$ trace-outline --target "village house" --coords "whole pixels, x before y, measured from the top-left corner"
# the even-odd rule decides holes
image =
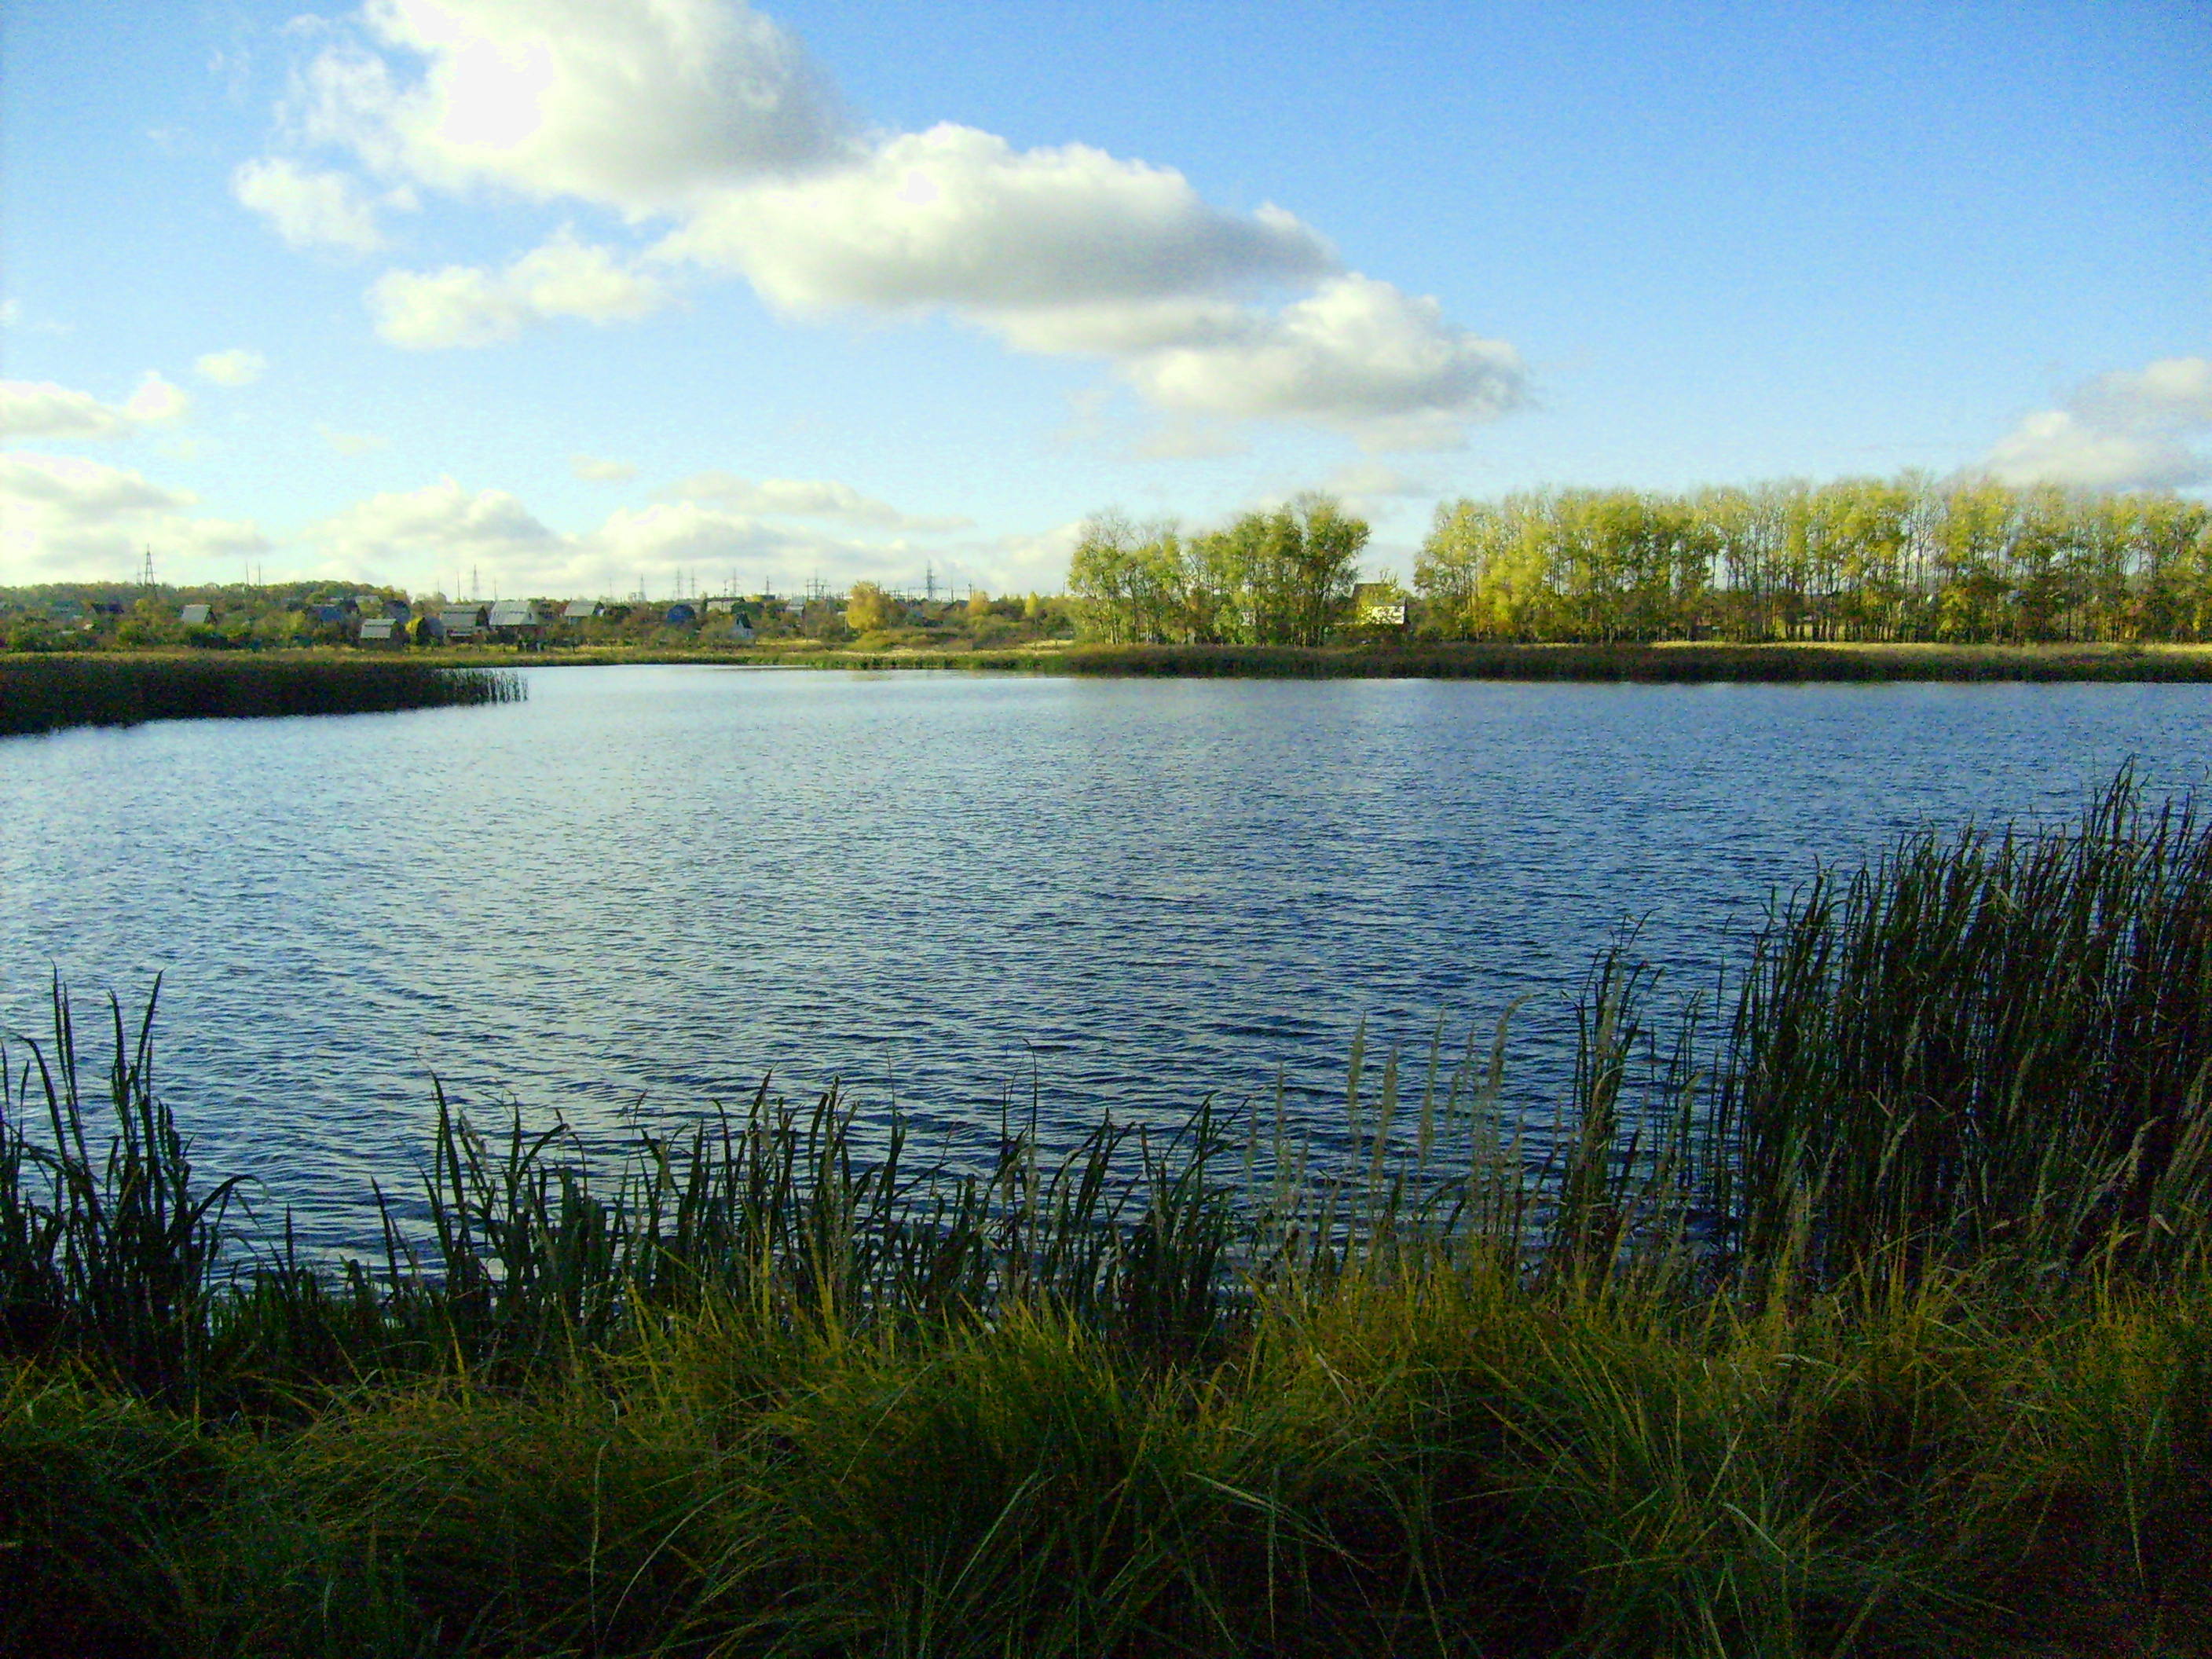
[[[447,605],[439,612],[439,636],[449,641],[477,639],[485,632],[489,624],[489,607],[483,605],[461,604]]]
[[[492,637],[504,642],[531,645],[544,641],[547,618],[533,601],[518,599],[495,601],[489,609],[486,626]]]

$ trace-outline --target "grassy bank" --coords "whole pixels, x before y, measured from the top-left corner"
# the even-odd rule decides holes
[[[2212,648],[2185,647],[1983,647],[1690,643],[1595,645],[1534,645],[1474,642],[1409,642],[1401,645],[1313,649],[1290,647],[1146,646],[1083,647],[1060,655],[1065,672],[1106,675],[1315,678],[1395,678],[1669,683],[1955,681],[2107,682],[2212,682]]]
[[[125,725],[155,720],[366,713],[516,701],[523,696],[522,683],[511,673],[414,661],[331,656],[265,659],[210,656],[104,655],[0,657],[0,735],[42,732],[82,725]]]
[[[0,1647],[66,1653],[2157,1655],[2212,1654],[2212,830],[2185,811],[2142,810],[2122,787],[2063,836],[1911,837],[1872,870],[1802,890],[1758,939],[1725,1018],[1654,1022],[1643,972],[1610,956],[1583,990],[1577,1072],[1538,1159],[1494,1113],[1506,1036],[1450,1059],[1352,1054],[1343,1157],[1309,1159],[1270,1103],[1199,1114],[1171,1143],[1105,1127],[1057,1166],[1012,1125],[989,1176],[954,1179],[891,1139],[864,1143],[836,1096],[799,1109],[761,1097],[594,1171],[559,1130],[483,1133],[441,1111],[414,1228],[389,1208],[382,1250],[335,1273],[303,1266],[278,1231],[240,1237],[241,1192],[198,1178],[152,1085],[152,1020],[106,1019],[103,1064],[59,997],[52,1037],[15,1050],[0,1144]]]
[[[880,672],[939,670],[1139,677],[1307,678],[1426,678],[1656,683],[1972,681],[2153,683],[2212,683],[2212,647],[2185,646],[1983,646],[1678,643],[1583,645],[1407,641],[1319,648],[1288,647],[1085,645],[975,650],[945,647],[877,651],[840,649],[555,653],[529,659],[544,665],[676,662]],[[494,664],[513,663],[514,653],[487,653],[453,659]]]

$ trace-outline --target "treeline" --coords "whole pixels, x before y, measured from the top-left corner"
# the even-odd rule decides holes
[[[1226,528],[1185,537],[1171,521],[1139,526],[1115,511],[1086,520],[1069,569],[1069,590],[1085,634],[1112,643],[1317,646],[1342,629],[1349,618],[1370,526],[1345,514],[1334,497],[1309,492],[1273,512],[1246,514]]]
[[[2165,495],[2072,493],[2049,485],[2014,489],[1989,480],[1942,482],[1911,472],[1889,480],[1791,481],[1680,494],[1565,489],[1442,504],[1415,570],[1421,631],[1440,638],[1597,641],[1680,639],[1947,641],[1966,643],[2113,641],[2202,641],[2212,636],[2212,505]]]

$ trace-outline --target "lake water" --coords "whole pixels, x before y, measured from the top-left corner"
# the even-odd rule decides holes
[[[1064,1144],[1101,1115],[1178,1122],[1204,1095],[1271,1098],[1280,1075],[1294,1114],[1333,1129],[1354,1029],[1425,1052],[1439,1021],[1457,1043],[1522,997],[1508,1096],[1525,1106],[1549,1097],[1564,1062],[1562,1000],[1626,919],[1675,995],[1711,985],[1768,902],[1826,860],[1856,863],[1912,825],[2071,814],[2129,757],[2153,794],[2205,788],[2212,689],[2191,686],[1650,687],[1416,682],[1123,681],[921,673],[857,675],[674,667],[533,670],[525,705],[392,715],[160,725],[0,740],[0,1021],[42,1036],[50,975],[136,1010],[162,974],[157,1069],[207,1174],[252,1173],[318,1245],[367,1242],[368,1181],[408,1186],[434,1113],[431,1077],[477,1113],[517,1099],[534,1121],[561,1114],[597,1145],[750,1096],[765,1074],[795,1098],[840,1077],[873,1115],[892,1102],[986,1157],[1008,1106]]]

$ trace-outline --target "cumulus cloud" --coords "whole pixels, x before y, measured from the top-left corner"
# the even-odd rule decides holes
[[[457,562],[493,562],[537,558],[559,542],[555,533],[529,513],[512,493],[494,489],[469,491],[449,477],[413,491],[377,494],[308,527],[306,538],[332,562],[365,570],[427,554],[434,555],[442,568]]]
[[[1318,424],[1348,431],[1371,447],[1439,446],[1523,403],[1524,369],[1512,349],[1452,325],[1436,302],[1346,270],[1324,236],[1279,207],[1239,212],[1210,204],[1180,172],[1078,143],[1019,149],[994,134],[947,123],[917,132],[867,131],[855,124],[796,39],[738,0],[370,0],[356,32],[325,28],[281,112],[283,144],[342,154],[370,185],[277,155],[240,168],[239,193],[296,240],[367,248],[376,245],[372,188],[575,202],[668,227],[640,259],[563,236],[501,271],[471,264],[386,273],[369,295],[380,333],[414,349],[496,344],[547,319],[642,316],[669,297],[655,270],[688,269],[742,278],[783,313],[952,316],[1026,352],[1099,358],[1140,396],[1170,416]]]
[[[1288,214],[1269,207],[1247,217],[1210,208],[1182,174],[1078,144],[1018,152],[1003,139],[970,128],[943,124],[920,134],[895,136],[841,167],[724,190],[703,199],[688,223],[663,241],[655,252],[744,274],[773,304],[799,312],[850,307],[895,311],[945,305],[977,314],[1043,310],[1056,314],[1317,275],[1334,262],[1325,241]],[[1097,319],[1109,330],[1122,323],[1119,308],[1103,308]]]
[[[693,500],[664,501],[612,514],[599,526],[577,533],[550,529],[507,490],[467,489],[449,477],[415,490],[374,495],[308,527],[305,536],[326,569],[349,574],[410,572],[434,585],[465,565],[505,592],[577,595],[630,591],[642,580],[648,587],[665,592],[678,571],[736,569],[743,586],[765,586],[773,573],[813,568],[839,570],[855,578],[904,579],[919,561],[901,541],[874,544],[769,523],[752,514]]]
[[[1152,400],[1170,409],[1215,416],[1305,419],[1347,428],[1380,447],[1435,447],[1454,443],[1465,422],[1493,418],[1521,405],[1526,381],[1518,354],[1504,343],[1480,338],[1447,325],[1435,301],[1411,298],[1390,285],[1352,273],[1329,279],[1314,295],[1272,314],[1251,313],[1223,334],[1136,354],[1123,371]]]
[[[123,414],[134,424],[165,423],[182,418],[191,408],[191,399],[188,394],[155,372],[149,371],[123,407]]]
[[[258,380],[265,371],[268,363],[263,353],[247,348],[234,348],[199,356],[194,362],[195,373],[212,383],[231,388],[245,386]]]
[[[973,521],[963,517],[909,516],[885,502],[862,495],[846,483],[832,480],[766,479],[755,481],[719,471],[697,474],[659,493],[667,499],[708,501],[744,514],[816,517],[896,529],[943,532],[968,528]]]
[[[599,324],[643,317],[667,302],[666,283],[626,264],[605,246],[584,244],[565,229],[499,272],[454,265],[434,272],[389,271],[371,288],[368,301],[381,337],[411,350],[484,346],[511,339],[532,325],[566,316]]]
[[[357,42],[334,42],[317,55],[294,97],[293,118],[307,139],[349,147],[374,170],[452,191],[490,185],[536,199],[569,198],[612,207],[634,217],[682,209],[744,177],[789,171],[836,156],[852,142],[850,124],[835,93],[793,36],[744,4],[715,0],[659,0],[627,6],[602,0],[372,0],[362,13],[372,42],[425,59],[421,80],[403,87],[385,59]]]
[[[200,560],[264,551],[269,543],[254,524],[198,517],[188,510],[197,504],[193,495],[158,485],[138,472],[80,458],[0,453],[0,584],[28,583],[106,566],[119,573],[135,565],[141,549],[149,542],[161,549],[167,567],[173,568]]]
[[[131,396],[119,405],[106,404],[89,393],[48,382],[0,381],[0,438],[98,438],[123,435],[142,426],[179,420],[190,409],[190,396],[157,373],[149,370]]]
[[[386,246],[371,197],[354,177],[339,172],[304,167],[288,157],[251,159],[233,171],[231,191],[240,204],[266,219],[287,243],[296,247],[325,246],[358,253],[374,252]]]
[[[1993,447],[1981,463],[1984,471],[2008,483],[2052,483],[2075,488],[2108,489],[2181,488],[2212,480],[2212,457],[2204,442],[2212,436],[2212,357],[2179,357],[2157,361],[2141,370],[2109,373],[2077,389],[2061,407],[2032,413]]]
[[[571,455],[569,465],[572,475],[580,480],[589,482],[621,482],[634,478],[639,471],[634,464],[617,459],[599,458],[582,453]]]

